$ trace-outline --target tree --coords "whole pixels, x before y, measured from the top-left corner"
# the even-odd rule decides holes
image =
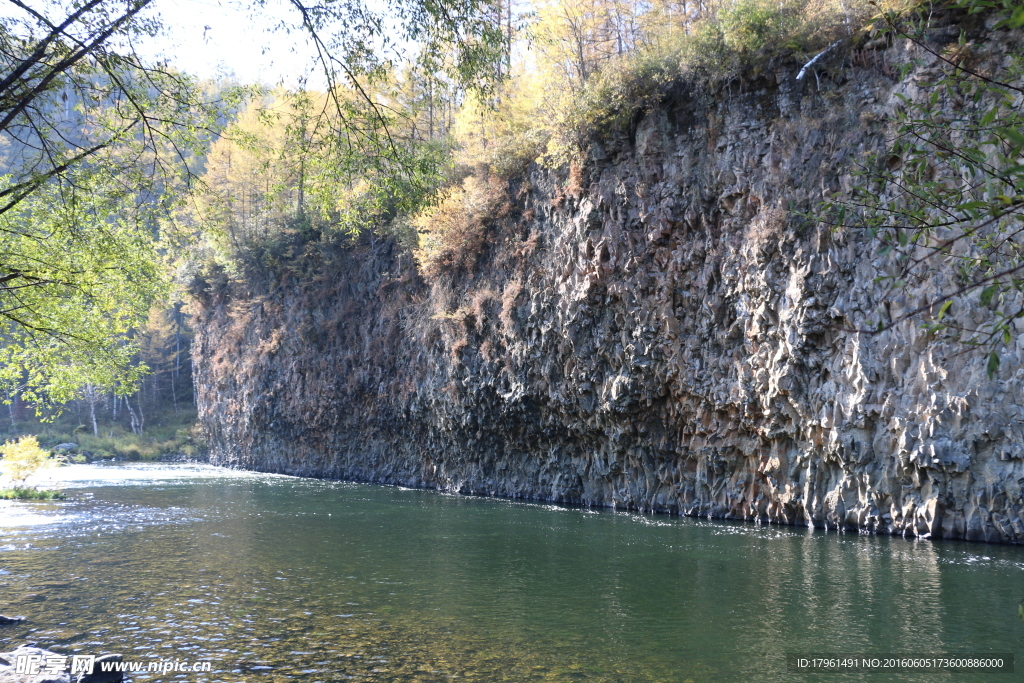
[[[613,0],[558,0],[545,2],[539,6],[534,31],[535,40],[544,59],[552,70],[575,90],[580,90],[599,69],[601,65],[616,56],[632,51],[639,36],[639,15],[644,11],[639,5]]]
[[[163,65],[146,64],[130,50],[132,41],[154,35],[158,23],[144,12],[153,0],[93,0],[65,7],[58,3],[33,6],[13,0],[16,12],[0,19],[0,137],[4,141],[0,185],[0,329],[5,344],[0,349],[0,380],[9,392],[36,403],[69,401],[83,385],[130,387],[138,379],[140,369],[129,367],[135,349],[128,333],[142,321],[152,302],[167,290],[167,281],[156,246],[159,219],[192,183],[194,156],[215,131],[221,104],[207,100],[194,80]]]
[[[0,256],[6,272],[2,279],[6,288],[0,294],[0,316],[7,320],[0,355],[0,383],[18,389],[24,399],[34,403],[63,402],[75,397],[82,384],[128,388],[138,380],[140,369],[130,364],[136,349],[127,334],[141,322],[140,309],[147,310],[167,290],[168,284],[150,229],[150,211],[138,206],[127,212],[121,191],[108,185],[112,181],[93,173],[74,178],[74,187],[44,186],[0,215]]]
[[[195,187],[199,160],[229,111],[252,89],[230,89],[211,100],[190,76],[140,58],[132,46],[157,34],[161,27],[154,0],[84,0],[73,4],[12,1],[9,13],[0,19],[0,149],[0,297],[0,331],[6,344],[0,352],[0,376],[9,396],[21,391],[30,401],[64,401],[85,383],[129,392],[140,372],[129,367],[135,348],[129,332],[139,325],[167,285],[155,239],[175,247],[172,221],[165,220]],[[312,5],[293,0],[294,24],[281,28],[303,31],[315,44],[326,96],[309,103],[301,118],[289,122],[289,132],[304,131],[322,147],[322,177],[340,178],[349,187],[370,168],[392,198],[420,192],[432,171],[430,161],[402,146],[392,133],[396,116],[373,90],[408,40],[422,45],[420,62],[429,71],[442,70],[464,83],[487,71],[484,66],[500,56],[503,42],[476,0],[362,2],[358,0],[329,0]],[[253,10],[258,12],[263,0],[253,0]]]
[[[148,393],[150,406],[155,411],[169,403],[177,414],[179,401],[191,395],[191,372],[182,373],[183,367],[187,369],[189,362],[188,357],[191,335],[185,326],[180,303],[170,307],[152,308],[146,323],[137,333],[140,361],[149,371],[142,382],[141,393]]]
[[[432,140],[420,135],[416,125],[417,113],[400,99],[399,82],[389,81],[366,93],[376,102],[387,102],[388,112],[384,120],[389,128],[390,143],[401,156],[401,168],[384,168],[389,162],[370,157],[338,161],[349,153],[341,148],[346,142],[338,134],[343,125],[330,110],[329,100],[356,98],[352,91],[336,94],[307,91],[277,91],[249,104],[210,148],[202,190],[186,212],[188,220],[197,224],[228,256],[252,258],[286,229],[356,233],[383,223],[397,211],[414,206],[436,186],[441,171],[440,147]],[[379,134],[362,127],[362,133]]]
[[[303,87],[282,94],[295,113],[284,118],[288,137],[321,163],[299,175],[320,193],[299,193],[317,204],[321,215],[335,214],[334,220],[351,231],[366,229],[376,218],[414,209],[436,186],[445,161],[432,145],[424,145],[404,134],[415,113],[396,106],[395,65],[409,65],[422,74],[479,93],[493,92],[505,76],[495,65],[507,61],[509,46],[504,26],[495,20],[489,0],[389,0],[385,2],[334,0],[306,6],[301,0],[290,0],[305,32],[316,47],[320,78],[324,86],[315,90]]]

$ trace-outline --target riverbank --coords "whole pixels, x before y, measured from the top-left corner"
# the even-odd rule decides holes
[[[41,446],[50,451],[60,454],[70,461],[80,463],[109,460],[134,461],[205,461],[208,455],[194,408],[175,410],[168,409],[151,416],[149,424],[139,433],[133,433],[120,424],[104,419],[97,421],[97,435],[79,421],[80,417],[67,410],[49,420],[20,420],[0,430],[0,439],[15,439],[27,434],[36,435]]]

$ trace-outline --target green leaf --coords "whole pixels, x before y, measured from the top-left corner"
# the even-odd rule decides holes
[[[1024,134],[1017,130],[1010,128],[998,128],[997,131],[1003,136],[1013,143],[1013,145],[1018,148],[1024,148]]]
[[[999,286],[995,284],[985,287],[982,291],[980,297],[980,302],[982,306],[988,306],[996,292],[999,291]]]
[[[953,300],[949,298],[942,306],[939,311],[938,316],[937,316],[939,320],[943,319],[945,315],[953,304]]]
[[[997,371],[1000,365],[1000,359],[997,351],[993,351],[989,354],[986,368],[987,374],[990,380],[994,378]]]
[[[1013,13],[1010,18],[1006,22],[1006,27],[1011,29],[1021,27],[1019,26],[1024,26],[1024,5],[1020,5],[1014,9]]]

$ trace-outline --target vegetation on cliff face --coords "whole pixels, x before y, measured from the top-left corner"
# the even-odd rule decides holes
[[[936,339],[951,340],[986,351],[988,376],[994,377],[1005,353],[1015,353],[1014,344],[1024,324],[1024,253],[1020,239],[1024,225],[1024,55],[1019,51],[995,52],[975,42],[981,17],[995,33],[1024,27],[1024,5],[1018,3],[962,0],[956,3],[964,20],[961,24],[937,28],[948,36],[941,44],[929,39],[936,29],[925,16],[885,16],[881,35],[914,43],[933,64],[901,97],[895,116],[895,130],[890,148],[863,161],[852,198],[825,205],[837,230],[863,231],[879,242],[883,265],[878,276],[890,285],[886,305],[860,324],[866,334],[875,334],[908,319],[918,319]],[[929,299],[906,301],[907,283],[922,283],[933,276],[942,265],[952,266],[956,276]],[[949,317],[952,309],[972,308],[980,312],[966,325]],[[904,73],[917,65],[910,62],[902,66]],[[889,302],[900,301],[894,311]]]

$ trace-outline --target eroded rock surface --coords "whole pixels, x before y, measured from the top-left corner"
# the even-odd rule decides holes
[[[900,45],[862,54],[839,70],[843,82],[796,80],[797,63],[709,95],[683,87],[624,132],[594,141],[584,166],[558,172],[535,168],[505,188],[508,200],[491,221],[476,266],[426,283],[392,242],[366,240],[351,249],[304,257],[248,282],[214,286],[196,303],[198,337],[193,347],[199,408],[216,463],[259,470],[436,488],[469,493],[898,534],[1011,542],[1023,541],[1024,428],[1021,344],[1005,350],[996,380],[988,380],[982,359],[955,346],[929,343],[917,320],[875,335],[858,332],[883,307],[893,318],[949,289],[954,274],[943,266],[893,299],[878,282],[877,246],[860,234],[835,234],[798,217],[832,192],[850,190],[852,164],[881,149],[898,94],[917,96],[916,83],[935,67],[926,58],[899,83],[887,65],[907,57]],[[959,323],[977,323],[985,307],[955,306],[951,314]]]

